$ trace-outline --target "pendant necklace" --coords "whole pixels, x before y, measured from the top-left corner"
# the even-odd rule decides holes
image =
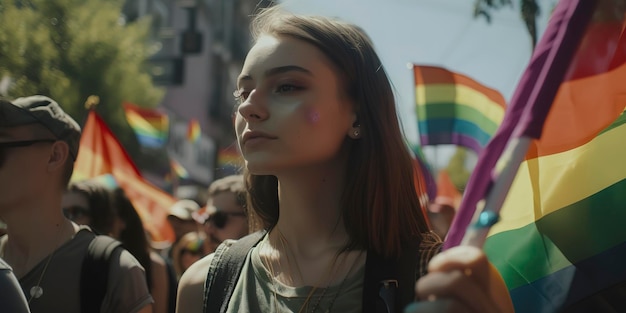
[[[37,285],[32,287],[29,292],[30,293],[30,297],[28,301],[29,306],[33,299],[38,299],[43,295],[44,291],[41,285],[43,279],[49,265],[60,245],[64,242],[63,237],[63,225],[61,225],[59,231],[59,237],[61,238],[60,243],[58,243],[53,251],[48,258],[44,266],[43,270],[38,279]]]
[[[35,286],[31,287],[29,291],[30,297],[27,301],[29,305],[33,299],[37,299],[44,295],[44,291],[41,285],[44,277],[49,265],[55,254],[60,245],[64,241],[62,240],[60,241],[62,242],[56,245],[55,249],[52,252],[47,258],[46,262],[42,271]],[[60,226],[59,233],[62,235],[57,235],[62,238],[63,226]]]
[[[32,287],[30,290],[30,297],[28,301],[29,306],[31,302],[34,299],[40,298],[43,294],[43,288],[41,287],[41,283],[48,267],[48,266],[56,251],[56,248],[47,259],[43,270],[38,280],[37,285]]]

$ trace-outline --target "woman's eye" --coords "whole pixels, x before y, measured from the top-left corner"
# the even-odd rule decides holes
[[[280,93],[290,92],[298,90],[302,89],[301,88],[297,86],[288,84],[284,84],[286,85],[281,85],[277,87],[275,92]]]
[[[233,95],[236,101],[241,102],[245,101],[248,97],[250,93],[249,91],[239,90],[240,89],[233,91]]]

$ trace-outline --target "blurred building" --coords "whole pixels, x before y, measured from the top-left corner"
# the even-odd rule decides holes
[[[151,57],[150,67],[155,83],[166,87],[166,94],[160,106],[166,111],[170,113],[171,123],[168,152],[178,160],[189,172],[193,181],[207,186],[215,178],[228,174],[216,169],[216,155],[220,148],[231,145],[235,139],[232,122],[232,114],[234,99],[232,94],[236,87],[236,80],[251,42],[249,27],[250,16],[259,8],[270,6],[271,1],[261,0],[127,0],[124,7],[124,15],[129,22],[141,17],[150,16],[152,20],[152,34],[155,54]],[[198,119],[202,130],[201,140],[191,147],[185,138],[186,123],[192,119]]]

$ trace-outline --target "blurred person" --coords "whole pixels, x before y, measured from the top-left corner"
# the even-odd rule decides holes
[[[198,231],[199,225],[193,215],[201,208],[196,201],[188,199],[181,199],[176,202],[170,207],[167,218],[168,222],[172,226],[175,236],[175,243],[184,235],[189,232]]]
[[[445,197],[437,196],[434,201],[429,204],[428,211],[427,213],[430,224],[434,232],[441,238],[445,238],[451,225],[455,215],[456,215],[456,211],[452,199]]]
[[[122,224],[120,220],[116,218],[117,214],[113,204],[113,196],[110,189],[95,180],[86,179],[81,181],[69,183],[67,190],[63,195],[62,202],[63,214],[69,219],[79,225],[86,225],[99,234],[107,235],[116,238],[121,230]]]
[[[235,129],[239,146],[245,161],[244,175],[249,197],[249,208],[257,213],[266,231],[249,235],[237,241],[226,241],[211,255],[193,264],[183,275],[179,283],[178,312],[193,313],[203,311],[203,305],[210,312],[295,312],[359,312],[381,308],[401,313],[410,302],[412,312],[513,312],[513,307],[502,279],[479,248],[465,246],[452,248],[439,254],[441,241],[428,227],[424,210],[416,193],[413,161],[400,127],[392,87],[371,41],[359,27],[336,19],[284,13],[278,5],[259,13],[252,23],[254,44],[249,51],[237,81],[235,119]],[[391,265],[392,275],[384,275],[379,263]],[[423,302],[411,304],[416,297]]]
[[[186,234],[173,246],[172,251],[173,260],[172,260],[174,268],[178,278],[194,263],[206,255],[203,244],[205,236],[199,232],[195,231]]]
[[[114,188],[113,195],[114,204],[117,211],[116,219],[119,219],[121,226],[119,233],[113,233],[114,237],[122,242],[124,247],[133,254],[136,255],[138,260],[146,269],[148,286],[154,299],[154,313],[162,313],[166,312],[171,313],[175,311],[175,307],[177,284],[177,278],[173,275],[173,271],[168,266],[165,259],[151,248],[141,219],[134,206],[122,188]]]
[[[200,206],[196,201],[189,199],[180,199],[173,204],[169,209],[167,217],[168,222],[172,228],[175,236],[174,241],[168,246],[161,249],[161,254],[166,260],[170,267],[174,268],[173,259],[173,248],[180,239],[186,234],[190,232],[195,232],[200,229],[200,225],[197,219],[197,215],[200,210]]]
[[[76,122],[60,108],[57,102],[45,96],[30,96],[9,101],[0,99],[0,217],[7,225],[7,234],[0,239],[0,255],[13,269],[26,296],[31,312],[79,312],[81,308],[81,297],[86,291],[81,283],[81,268],[90,253],[87,247],[98,238],[88,227],[80,226],[65,218],[62,208],[62,198],[73,171],[73,166],[79,150],[80,128]],[[152,312],[152,298],[147,287],[144,269],[130,253],[123,249],[116,249],[110,254],[107,285],[101,303],[88,303],[100,308],[104,313]]]
[[[20,313],[29,313],[28,304],[17,279],[13,273],[11,267],[0,257],[0,307],[3,312]]]
[[[205,245],[205,249],[208,253],[212,253],[225,239],[238,239],[248,234],[250,228],[255,226],[249,224],[253,219],[248,219],[246,207],[246,191],[242,175],[231,175],[215,180],[209,185],[208,192],[208,197],[205,210],[197,219],[199,223],[203,224],[203,230],[206,235]]]
[[[150,292],[154,300],[153,313],[168,313],[170,284],[167,266],[165,260],[150,248],[143,224],[137,212],[123,190],[118,187],[112,190],[97,179],[88,179],[70,183],[62,201],[64,214],[71,220],[80,225],[86,225],[103,234],[119,240],[124,248],[132,254],[144,268],[146,275],[146,280]],[[175,281],[172,287],[176,288]],[[174,296],[172,301],[176,301]]]

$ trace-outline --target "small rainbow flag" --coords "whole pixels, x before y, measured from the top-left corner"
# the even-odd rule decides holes
[[[169,119],[167,115],[156,110],[143,108],[133,104],[126,102],[122,104],[129,124],[134,131],[140,144],[145,147],[156,148],[162,147],[166,142],[169,129]]]
[[[199,139],[201,134],[201,130],[199,121],[198,120],[194,118],[189,121],[187,132],[187,138],[189,142],[196,143]]]
[[[416,109],[421,145],[453,144],[470,148],[478,154],[493,135],[503,119],[506,103],[504,97],[496,90],[489,88],[466,76],[440,67],[414,65],[414,71],[416,102]]]
[[[238,173],[243,166],[245,162],[237,146],[236,142],[228,146],[220,149],[219,149],[217,153],[216,164],[217,168],[224,176]]]
[[[185,179],[189,178],[189,174],[187,170],[176,160],[174,159],[170,159],[170,164],[172,169],[176,175],[180,178]]]

